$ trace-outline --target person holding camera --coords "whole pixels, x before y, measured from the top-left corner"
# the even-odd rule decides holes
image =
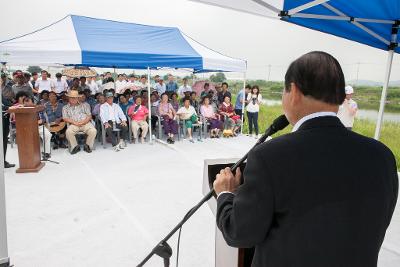
[[[253,130],[253,125],[254,127],[255,132],[255,136],[257,139],[259,133],[258,120],[258,115],[260,107],[261,106],[259,106],[262,100],[262,96],[260,93],[259,87],[256,85],[254,85],[251,90],[251,91],[247,96],[247,100],[248,104],[246,110],[247,110],[247,114],[249,126],[249,132],[250,136],[252,136]]]

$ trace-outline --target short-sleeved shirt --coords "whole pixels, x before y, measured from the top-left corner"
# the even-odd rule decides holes
[[[86,103],[79,103],[79,104],[72,106],[69,104],[65,105],[62,110],[63,118],[67,118],[72,120],[76,122],[79,122],[84,120],[88,117],[86,116],[91,116],[90,105]]]
[[[63,115],[63,104],[58,102],[57,101],[56,105],[54,109],[49,101],[45,105],[45,110],[44,110],[47,116],[48,123],[50,123],[54,122],[58,119],[62,119]]]
[[[138,106],[136,105],[132,105],[128,110],[128,114],[131,118],[132,120],[136,121],[140,121],[144,120],[148,113],[149,113],[148,109],[144,106],[142,105]]]
[[[44,80],[38,79],[35,83],[35,87],[38,91],[40,93],[45,90],[50,91],[51,91],[51,88],[54,87],[54,82],[49,79]]]
[[[243,94],[243,90],[239,90],[241,91],[238,93],[235,105],[235,109],[238,110],[242,110],[243,108],[243,103],[240,102],[244,100]]]
[[[57,79],[53,82],[54,84],[54,91],[58,94],[59,94],[68,90],[68,85],[66,81],[62,79],[61,80],[57,80]]]
[[[163,82],[162,86],[160,83],[157,83],[154,87],[155,91],[156,89],[157,91],[159,94],[159,95],[163,94],[166,90],[166,86]]]
[[[176,92],[178,90],[178,86],[176,82],[168,82],[166,85],[166,91],[169,92]]]

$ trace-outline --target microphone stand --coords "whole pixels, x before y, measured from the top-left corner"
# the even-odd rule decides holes
[[[202,198],[184,217],[171,231],[167,234],[137,266],[137,267],[141,267],[155,254],[163,258],[164,262],[164,267],[169,267],[170,259],[172,255],[172,249],[167,242],[183,225],[201,206],[215,195],[214,189],[213,189]],[[231,171],[233,172],[247,159],[249,152],[257,146],[265,141],[267,137],[273,134],[278,130],[272,124],[270,128],[268,128],[263,136],[259,138],[256,144],[239,160],[235,164],[230,167]]]

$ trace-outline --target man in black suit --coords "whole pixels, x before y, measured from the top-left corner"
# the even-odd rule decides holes
[[[257,147],[250,152],[244,174],[244,183],[240,185],[240,170],[234,176],[228,168],[221,171],[214,183],[214,189],[218,195],[217,206],[217,225],[222,232],[228,245],[236,247],[256,247],[252,267],[376,267],[378,254],[395,207],[398,191],[398,179],[395,159],[391,151],[382,143],[347,130],[336,116],[339,106],[345,98],[344,85],[344,76],[338,61],[329,54],[321,52],[311,52],[299,58],[290,65],[285,77],[285,87],[282,100],[285,114],[294,128],[292,133],[273,139]]]

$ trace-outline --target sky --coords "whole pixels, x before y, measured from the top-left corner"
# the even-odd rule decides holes
[[[184,0],[124,0],[114,0],[110,1],[102,0],[91,1],[87,0],[43,0],[34,5],[32,1],[22,0],[17,2],[18,8],[13,3],[2,6],[2,13],[0,17],[0,41],[27,33],[48,25],[69,14],[82,15],[92,17],[154,25],[178,27],[186,34],[201,43],[217,51],[230,56],[247,60],[248,64],[247,79],[258,79],[283,80],[288,64],[305,53],[316,50],[324,51],[330,53],[338,59],[341,64],[347,80],[356,80],[358,75],[358,80],[366,80],[383,81],[387,58],[387,52],[326,34],[307,29],[291,24],[276,20]],[[400,57],[395,55],[393,65],[391,80],[400,80]],[[227,75],[232,78],[241,78],[242,74],[234,73]]]

